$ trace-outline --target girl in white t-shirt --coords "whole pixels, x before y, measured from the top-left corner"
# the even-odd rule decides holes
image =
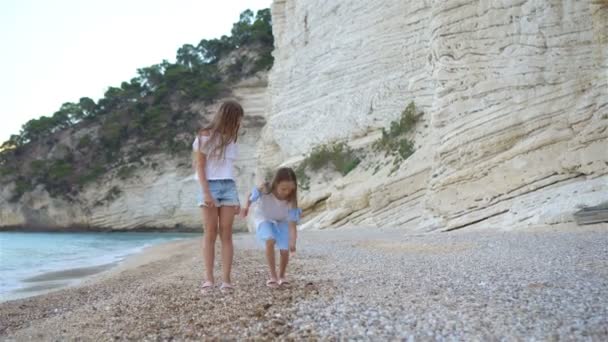
[[[203,253],[206,277],[202,284],[202,291],[207,292],[214,288],[215,284],[213,271],[215,251],[215,243],[219,230],[222,247],[221,253],[222,259],[223,282],[220,288],[223,291],[232,289],[231,280],[231,271],[233,256],[232,228],[235,214],[238,213],[239,201],[234,174],[233,165],[238,153],[237,139],[241,121],[245,113],[240,104],[234,101],[227,101],[221,105],[211,125],[200,131],[193,143],[193,148],[195,156],[195,167],[198,181],[200,186],[199,190],[198,205],[201,209],[205,233],[203,239]]]
[[[270,276],[266,283],[268,287],[274,288],[289,284],[285,276],[287,266],[289,258],[289,252],[295,253],[296,248],[297,232],[296,224],[300,221],[301,211],[297,206],[297,181],[295,173],[291,168],[279,168],[272,182],[253,189],[246,206],[241,211],[241,216],[246,218],[250,206],[253,202],[257,203],[253,216],[256,228],[256,238],[265,245],[267,259],[270,271]],[[275,245],[280,250],[280,268],[277,276],[275,263]]]

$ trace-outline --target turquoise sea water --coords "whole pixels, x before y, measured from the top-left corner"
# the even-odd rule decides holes
[[[31,278],[52,272],[93,267],[114,264],[123,260],[126,256],[134,254],[149,246],[173,240],[196,237],[198,234],[164,233],[34,233],[10,232],[0,232],[0,300],[8,298],[12,294],[22,292],[33,285]],[[59,283],[55,280],[54,287],[69,285],[68,279],[62,279]]]

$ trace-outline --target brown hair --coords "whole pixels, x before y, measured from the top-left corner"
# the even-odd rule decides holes
[[[288,167],[284,167],[278,169],[273,178],[270,184],[266,183],[265,186],[267,192],[270,193],[274,192],[280,183],[286,181],[290,181],[294,183],[295,187],[289,199],[289,201],[293,207],[297,207],[297,191],[298,187],[297,178],[295,173],[293,169]]]
[[[236,101],[229,100],[222,103],[211,124],[199,131],[199,135],[205,132],[210,132],[209,138],[202,147],[207,151],[207,157],[210,158],[223,159],[227,145],[237,141],[241,118],[245,115],[242,106]]]

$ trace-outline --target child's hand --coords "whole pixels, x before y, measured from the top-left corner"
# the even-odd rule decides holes
[[[292,255],[295,254],[296,250],[296,242],[297,241],[293,240],[289,242],[289,250]]]
[[[242,218],[246,218],[248,214],[248,208],[244,207],[246,208],[241,208],[240,213],[240,217]]]

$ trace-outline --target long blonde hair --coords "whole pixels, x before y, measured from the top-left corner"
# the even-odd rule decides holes
[[[199,150],[206,151],[207,158],[224,159],[226,147],[231,143],[237,142],[241,119],[244,115],[243,107],[238,102],[230,100],[222,103],[211,124],[199,131],[199,136],[205,132],[209,132],[209,138],[202,146],[199,138]]]

